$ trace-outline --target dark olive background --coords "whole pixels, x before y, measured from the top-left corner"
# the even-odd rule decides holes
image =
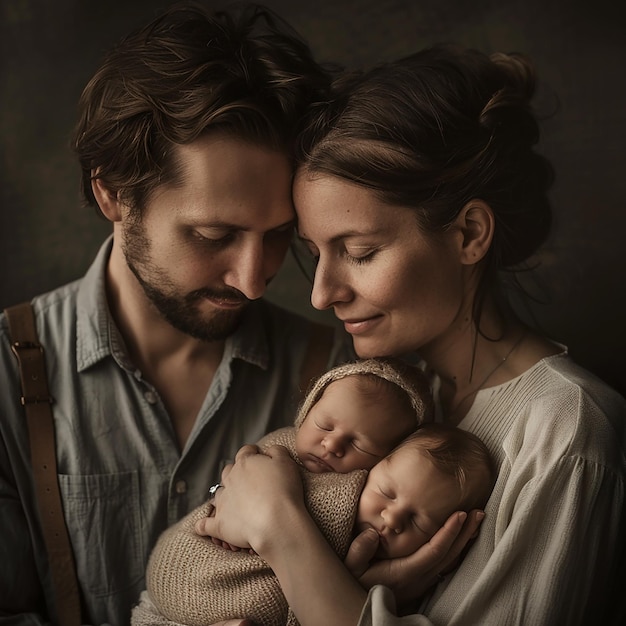
[[[538,282],[533,291],[543,303],[533,306],[533,316],[552,337],[568,345],[575,358],[626,394],[626,209],[626,40],[623,2],[606,0],[596,2],[541,0],[308,0],[267,0],[266,4],[288,20],[308,40],[319,59],[359,67],[400,56],[437,41],[454,41],[486,51],[522,51],[534,58],[540,79],[537,103],[546,113],[558,109],[545,123],[541,150],[554,162],[558,178],[552,193],[556,217],[555,232],[539,258]],[[81,0],[0,0],[0,308],[21,301],[81,276],[110,227],[90,210],[81,207],[78,194],[78,168],[67,145],[80,92],[106,49],[128,31],[155,16],[168,2],[138,0],[109,0],[100,3]],[[270,289],[270,297],[286,306],[324,320],[308,305],[308,286],[290,259]]]

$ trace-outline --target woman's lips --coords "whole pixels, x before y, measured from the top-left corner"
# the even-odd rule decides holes
[[[364,319],[350,319],[342,320],[346,331],[350,334],[355,335],[362,334],[368,332],[382,320],[382,314]]]

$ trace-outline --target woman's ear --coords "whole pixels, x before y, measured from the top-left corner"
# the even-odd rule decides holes
[[[462,235],[461,262],[470,265],[477,263],[486,255],[492,243],[495,226],[494,214],[490,206],[482,200],[474,199],[467,203],[462,209],[456,219],[456,224]]]
[[[96,200],[102,213],[109,221],[114,222],[121,221],[122,217],[122,205],[118,198],[117,194],[112,193],[109,189],[106,188],[103,182],[100,178],[92,178],[91,184],[93,193]]]

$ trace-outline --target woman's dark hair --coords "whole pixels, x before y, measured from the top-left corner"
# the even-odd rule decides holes
[[[309,123],[300,138],[297,157],[306,173],[332,175],[373,190],[386,203],[414,208],[421,228],[435,234],[444,231],[469,201],[481,198],[494,212],[496,224],[493,242],[484,264],[480,291],[487,289],[498,270],[515,267],[527,260],[546,241],[552,222],[548,191],[553,181],[553,171],[549,162],[534,150],[539,138],[539,127],[530,105],[535,87],[535,74],[530,61],[520,54],[487,54],[442,44],[396,61],[379,65],[367,72],[344,75],[335,82],[330,103],[312,107]]]
[[[74,132],[73,147],[81,162],[83,195],[86,203],[97,206],[90,185],[95,174],[111,193],[117,193],[131,208],[140,210],[148,195],[159,185],[176,181],[177,170],[172,148],[175,144],[186,144],[211,131],[224,131],[237,138],[292,154],[295,137],[307,106],[327,91],[330,81],[328,73],[315,62],[308,47],[290,27],[268,9],[259,5],[245,5],[232,12],[212,12],[198,3],[190,2],[175,5],[149,24],[126,37],[107,56],[84,90],[79,103],[79,118]]]

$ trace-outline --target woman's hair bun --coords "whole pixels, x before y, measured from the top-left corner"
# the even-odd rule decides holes
[[[531,110],[531,101],[535,93],[536,79],[534,68],[532,64],[524,55],[517,53],[503,53],[499,52],[493,54],[489,57],[498,70],[498,81],[500,85],[494,92],[482,109],[479,116],[479,122],[482,127],[490,131],[497,138],[497,134],[516,135],[519,142],[528,146],[534,145],[539,141],[540,132],[537,122]]]

